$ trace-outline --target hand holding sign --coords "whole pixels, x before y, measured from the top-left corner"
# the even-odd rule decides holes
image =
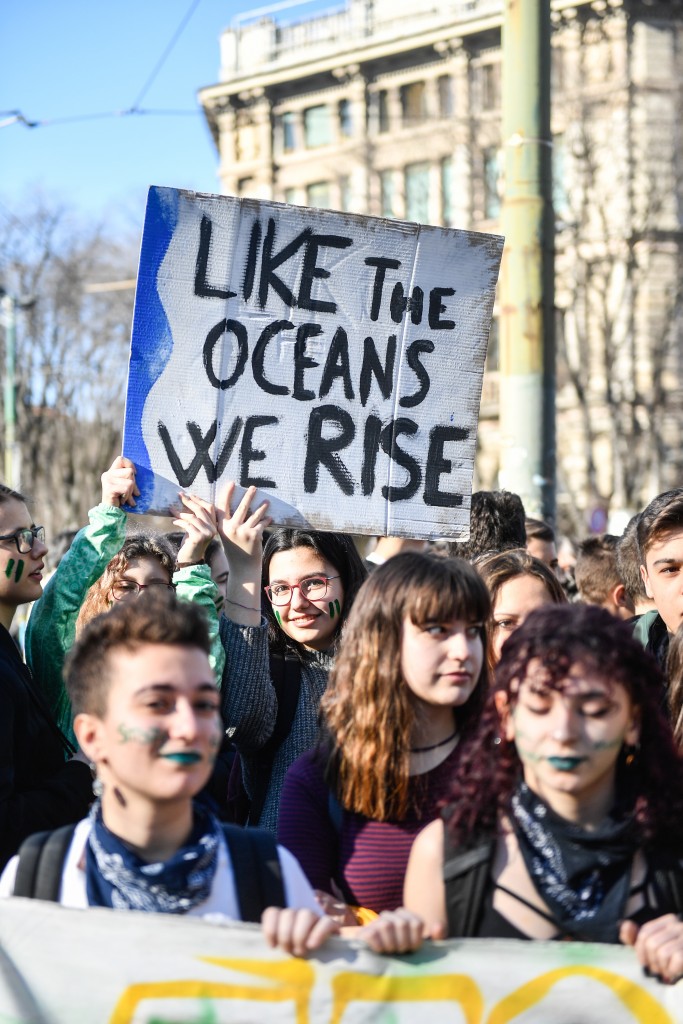
[[[136,484],[136,473],[134,463],[122,456],[118,456],[114,461],[109,469],[101,475],[102,495],[102,504],[120,507],[125,504],[135,507],[134,495],[139,496],[140,492]]]
[[[210,503],[194,495],[188,495],[181,492],[179,496],[183,510],[178,512],[177,518],[173,520],[174,525],[184,532],[186,536],[178,552],[177,561],[179,565],[202,562],[209,544],[218,532],[216,508]]]

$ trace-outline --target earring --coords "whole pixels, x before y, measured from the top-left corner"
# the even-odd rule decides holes
[[[91,762],[90,767],[92,778],[92,792],[96,799],[101,799],[104,789],[104,785],[101,779],[97,775],[97,769],[95,764]]]
[[[625,755],[625,763],[627,767],[633,767],[640,749],[640,744],[638,741],[636,744],[630,745],[624,747]]]

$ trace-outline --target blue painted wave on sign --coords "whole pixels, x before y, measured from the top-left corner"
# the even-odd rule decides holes
[[[126,406],[123,451],[137,466],[137,483],[141,493],[132,512],[143,512],[150,508],[154,493],[154,475],[150,467],[151,460],[142,433],[142,415],[149,392],[164,370],[170,358],[173,346],[171,329],[157,291],[157,275],[177,226],[179,193],[176,189],[151,187],[148,196],[137,283],[129,369],[129,384]]]

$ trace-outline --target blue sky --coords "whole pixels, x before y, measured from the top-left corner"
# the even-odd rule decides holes
[[[262,6],[243,0],[199,0],[176,44],[140,104],[143,108],[196,111],[184,116],[127,116],[49,124],[30,129],[17,122],[0,128],[0,212],[10,210],[19,217],[35,188],[88,217],[111,223],[142,224],[147,188],[152,184],[218,192],[217,153],[196,100],[197,88],[218,82],[219,36],[237,14]],[[193,0],[21,0],[3,4],[0,32],[0,124],[7,119],[7,112],[18,110],[30,121],[47,121],[132,108],[178,27],[193,5]],[[277,16],[296,21],[324,8],[338,5],[332,0],[318,0]]]

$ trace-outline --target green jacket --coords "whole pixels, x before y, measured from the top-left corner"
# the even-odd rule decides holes
[[[75,640],[76,621],[82,604],[90,587],[99,579],[110,560],[122,548],[126,531],[126,514],[118,507],[100,504],[89,511],[90,523],[77,534],[70,548],[45,586],[42,597],[33,605],[25,636],[25,655],[36,685],[41,691],[58,725],[71,741],[76,745],[72,727],[71,705],[65,690],[62,673],[65,659]],[[220,685],[225,661],[225,654],[218,632],[218,619],[215,602],[217,591],[208,566],[200,565],[177,570],[173,577],[179,599],[199,603],[207,614],[212,647],[210,661]]]

